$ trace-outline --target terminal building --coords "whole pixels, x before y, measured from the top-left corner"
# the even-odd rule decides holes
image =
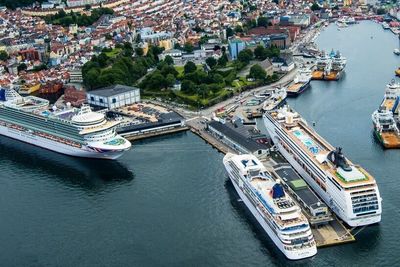
[[[115,85],[91,91],[87,93],[87,102],[91,105],[102,107],[110,109],[116,108],[128,105],[135,103],[140,102],[140,90],[139,88],[122,85]]]
[[[295,199],[302,207],[311,225],[315,226],[328,223],[328,222],[334,220],[328,208],[325,203],[320,200],[301,177],[297,173],[290,165],[286,164],[279,164],[274,167],[274,172],[275,176],[281,180],[286,190],[288,190]]]
[[[259,143],[249,137],[247,137],[230,127],[218,121],[210,121],[207,126],[208,131],[219,140],[224,143],[230,147],[234,150],[242,154],[251,154],[255,156],[260,159],[265,158],[269,153],[268,147],[264,144]]]

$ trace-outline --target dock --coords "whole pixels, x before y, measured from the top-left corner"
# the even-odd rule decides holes
[[[309,220],[316,244],[318,248],[339,245],[356,241],[355,238],[352,234],[350,230],[346,228],[336,216],[330,212],[317,216],[313,216],[313,213],[309,207],[317,205],[319,200],[322,203],[317,207],[312,209],[316,211],[321,211],[320,207],[327,207],[306,184],[308,193],[304,193],[305,188],[303,186],[297,189],[297,194],[294,194],[294,190],[288,190],[288,186],[286,186],[286,190],[299,205],[306,216]],[[239,153],[236,150],[219,140],[213,135],[207,131],[205,125],[200,123],[196,120],[192,120],[187,124],[192,132],[223,154],[230,153]],[[282,163],[290,166],[284,158],[278,152],[273,152],[267,157],[261,160],[264,165],[275,177],[285,181],[285,180],[281,173],[279,176],[279,170],[282,166]],[[298,175],[291,179],[304,181]]]
[[[158,130],[149,131],[145,133],[135,134],[127,134],[123,137],[130,141],[134,141],[148,138],[158,136],[170,134],[189,130],[189,127],[185,126],[181,127],[179,127],[170,129]]]

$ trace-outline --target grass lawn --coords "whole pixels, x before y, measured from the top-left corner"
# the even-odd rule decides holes
[[[179,74],[178,76],[183,76],[184,74],[184,66],[174,66],[177,71]],[[200,70],[204,67],[201,65],[195,65],[197,66],[197,70]]]
[[[104,53],[108,56],[108,57],[113,58],[117,56],[121,51],[123,49],[119,48],[114,48],[112,51]]]
[[[227,95],[230,91],[226,89],[222,89],[215,94],[209,96],[203,99],[202,97],[196,94],[192,95],[188,95],[180,91],[175,92],[176,95],[179,96],[185,103],[185,99],[186,99],[193,103],[193,102],[200,103],[201,106],[205,106],[209,105],[209,102],[218,98],[221,98]],[[193,107],[197,108],[198,107],[192,104]]]

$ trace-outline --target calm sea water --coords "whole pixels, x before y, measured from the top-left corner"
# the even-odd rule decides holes
[[[191,133],[183,133],[141,141],[134,144],[134,149],[115,162],[75,159],[27,145],[5,138],[0,138],[0,266],[288,266],[342,266],[399,265],[398,248],[400,212],[398,207],[400,203],[399,168],[399,151],[382,149],[372,136],[370,114],[380,104],[385,84],[393,78],[393,72],[400,60],[391,53],[397,42],[393,34],[383,31],[380,26],[370,21],[337,31],[335,26],[329,26],[318,39],[319,46],[326,49],[339,49],[348,59],[347,76],[340,82],[312,82],[312,89],[297,99],[289,102],[308,120],[317,122],[315,128],[334,145],[340,145],[351,159],[367,168],[377,178],[383,199],[384,212],[381,225],[366,228],[357,235],[358,242],[347,245],[320,249],[316,257],[298,262],[289,262],[277,250],[240,201],[226,175],[222,165],[222,155]]]

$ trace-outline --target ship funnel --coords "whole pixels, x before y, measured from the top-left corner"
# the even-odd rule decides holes
[[[288,112],[285,117],[285,123],[288,124],[292,124],[293,122],[293,113],[289,112]]]

